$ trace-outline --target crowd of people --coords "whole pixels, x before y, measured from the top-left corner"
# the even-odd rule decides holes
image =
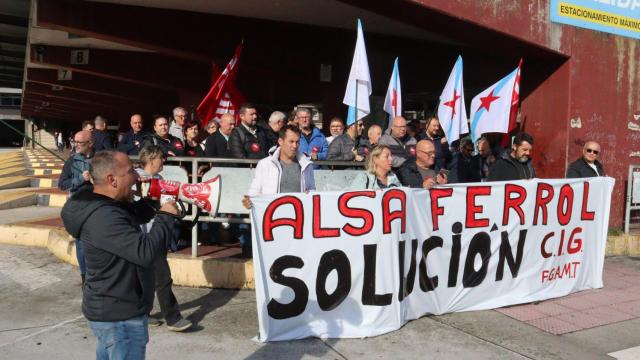
[[[152,121],[153,133],[145,130],[143,117],[137,113],[130,117],[130,129],[114,140],[106,130],[107,120],[101,117],[85,122],[73,138],[73,152],[64,165],[58,186],[72,195],[61,211],[66,230],[76,239],[76,250],[83,287],[83,312],[97,340],[96,355],[99,359],[124,358],[143,358],[148,340],[148,325],[160,325],[160,319],[149,317],[155,293],[167,328],[174,331],[186,331],[193,324],[181,316],[178,303],[171,289],[172,281],[166,256],[168,251],[175,251],[181,236],[178,208],[173,200],[161,204],[140,196],[135,184],[159,177],[166,159],[173,156],[258,159],[254,176],[242,201],[243,206],[251,209],[254,195],[316,191],[314,171],[322,165],[317,160],[333,160],[363,162],[364,168],[345,190],[382,189],[401,186],[426,189],[445,184],[531,179],[537,176],[531,159],[534,142],[533,136],[523,132],[514,134],[511,147],[503,149],[484,136],[474,143],[467,137],[450,144],[443,135],[437,117],[432,117],[423,122],[410,122],[400,116],[391,119],[389,130],[373,123],[367,127],[362,119],[346,125],[339,117],[330,120],[328,137],[313,124],[311,110],[304,108],[295,109],[290,115],[277,111],[261,122],[255,105],[245,104],[238,109],[239,124],[232,114],[224,114],[218,120],[208,122],[204,128],[181,107],[174,108],[172,119],[157,115]],[[606,175],[599,159],[601,148],[596,142],[589,141],[584,144],[581,157],[568,167],[567,177],[579,178]],[[237,228],[244,255],[251,256],[249,226],[240,223]],[[138,155],[139,169],[134,167],[129,155]],[[189,169],[201,174],[207,169]]]

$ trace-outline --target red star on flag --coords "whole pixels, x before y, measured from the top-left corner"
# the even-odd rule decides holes
[[[490,104],[494,101],[500,98],[501,97],[495,96],[493,94],[493,89],[486,97],[482,97],[480,98],[481,104],[479,108],[478,107],[478,111],[483,108],[485,108],[487,112],[490,111]]]
[[[394,112],[394,116],[397,116],[397,93],[396,89],[393,89],[392,103],[392,107]]]
[[[448,106],[452,108],[452,113],[451,117],[453,120],[453,116],[457,113],[456,112],[455,108],[457,100],[462,96],[458,95],[456,89],[454,89],[453,99],[444,103],[443,105]]]

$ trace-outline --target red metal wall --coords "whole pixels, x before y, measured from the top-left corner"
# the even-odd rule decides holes
[[[546,0],[515,1],[511,0],[477,1],[457,0],[412,0],[417,4],[485,27],[568,56],[568,61],[537,87],[523,100],[521,117],[525,120],[525,129],[535,136],[536,142],[534,158],[540,177],[563,177],[567,164],[579,157],[585,141],[594,140],[600,143],[603,151],[602,158],[607,174],[617,179],[612,204],[610,226],[622,227],[628,166],[639,162],[640,145],[636,145],[640,137],[640,131],[629,129],[629,123],[640,125],[640,121],[635,121],[633,115],[640,113],[640,46],[637,40],[550,22],[550,2]],[[527,77],[525,64],[522,77]],[[572,128],[571,119],[575,122]]]

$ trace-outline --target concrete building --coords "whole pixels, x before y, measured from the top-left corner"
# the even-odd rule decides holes
[[[465,62],[465,88],[468,107],[471,98],[515,68],[520,58],[524,60],[522,72],[520,126],[535,137],[534,161],[539,177],[563,177],[568,163],[579,157],[583,143],[592,139],[602,144],[602,159],[608,174],[616,178],[610,225],[617,228],[623,224],[625,185],[629,165],[637,162],[640,152],[635,143],[640,137],[640,94],[640,47],[637,39],[551,22],[552,5],[549,0],[496,1],[442,0],[368,1],[363,0],[201,1],[152,0],[70,1],[38,0],[32,1],[23,90],[22,116],[75,127],[99,113],[126,126],[131,113],[167,113],[177,104],[193,110],[211,86],[211,63],[224,66],[241,40],[246,44],[239,66],[237,88],[264,112],[287,108],[300,103],[321,103],[325,120],[347,112],[341,103],[354,49],[356,18],[363,20],[375,100],[384,97],[394,58],[398,55],[406,108],[432,112],[456,57],[461,53]],[[374,119],[381,110],[374,104]]]

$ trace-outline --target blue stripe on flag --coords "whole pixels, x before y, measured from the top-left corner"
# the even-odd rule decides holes
[[[462,75],[462,58],[460,55],[457,60],[455,65],[456,69],[454,87],[454,89],[457,89],[459,84],[460,78]],[[447,130],[446,133],[447,140],[451,139],[451,132],[453,124],[453,117],[450,122]],[[452,110],[452,112],[455,111],[455,106]],[[460,95],[461,97],[462,92],[461,90]],[[461,105],[464,106],[464,104]]]
[[[352,106],[349,106],[348,111],[346,123],[347,123],[347,127],[348,127],[356,121],[356,108]]]
[[[476,127],[479,120],[482,115],[487,109],[483,108],[478,111],[475,114],[471,124],[471,129],[472,139],[476,140],[475,131]],[[516,68],[513,72],[508,75],[499,82],[494,89],[494,95],[500,92],[504,86],[510,79],[516,75],[518,68]]]

